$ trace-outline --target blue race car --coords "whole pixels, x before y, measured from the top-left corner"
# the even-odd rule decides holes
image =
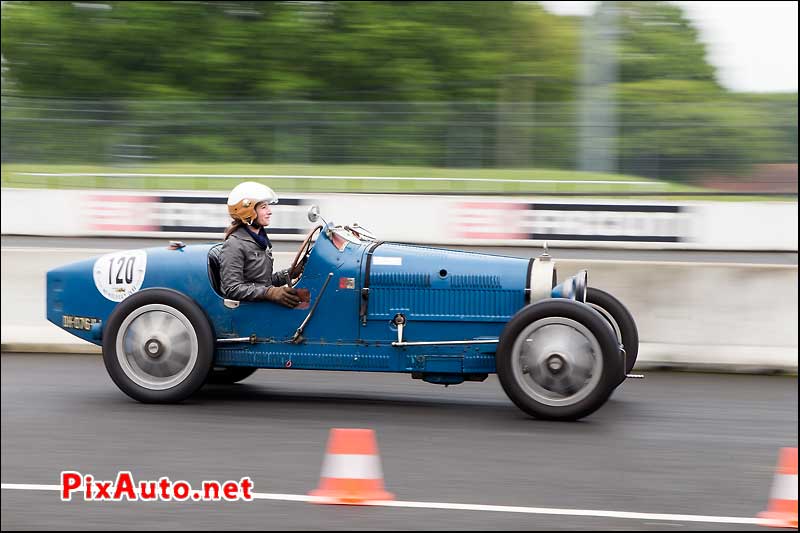
[[[585,270],[557,285],[555,262],[546,251],[537,258],[519,258],[380,241],[362,226],[338,226],[323,220],[304,238],[292,265],[304,265],[303,275],[292,283],[308,299],[293,309],[266,302],[242,302],[226,299],[220,291],[219,258],[222,243],[187,246],[173,242],[169,247],[117,252],[57,268],[47,273],[47,319],[70,333],[102,347],[105,366],[116,385],[131,398],[148,403],[180,402],[208,383],[235,383],[261,368],[411,373],[412,378],[445,385],[484,380],[495,371],[507,395],[521,410],[540,419],[575,420],[597,411],[632,369],[638,352],[638,330],[626,306],[608,293],[588,286]],[[313,205],[308,218],[314,225],[322,217]]]

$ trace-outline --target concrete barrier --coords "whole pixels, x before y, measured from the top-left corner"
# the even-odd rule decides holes
[[[585,267],[589,273],[589,285],[608,291],[624,302],[635,318],[640,336],[640,352],[637,365],[641,368],[648,366],[682,367],[752,371],[782,370],[796,372],[798,367],[798,265],[768,265],[744,264],[619,261],[585,261],[563,260],[558,262],[559,278],[563,279]]]
[[[559,247],[574,247],[694,250],[798,251],[798,202],[707,202],[610,199],[563,199],[528,197],[515,198],[476,196],[357,194],[293,194],[283,196],[274,209],[270,232],[272,240],[301,240],[312,227],[305,216],[309,205],[318,204],[325,219],[341,224],[359,223],[386,240],[433,244],[489,246],[540,246],[545,241]],[[181,238],[219,238],[230,220],[225,207],[225,191],[106,191],[13,189],[5,188],[2,195],[1,230],[4,235],[89,236]],[[57,225],[30,224],[30,205],[48,205],[51,219],[60,221]]]
[[[656,366],[733,371],[798,371],[798,269],[796,265],[767,265],[587,260],[557,260],[559,281],[584,268],[589,270],[589,285],[608,291],[624,302],[636,319],[640,335],[640,352],[637,369]],[[111,250],[87,249],[44,249],[2,248],[2,350],[72,353],[100,353],[99,348],[69,334],[45,320],[45,274],[50,268],[104,253]],[[275,255],[277,268],[286,268],[294,253],[282,252]]]

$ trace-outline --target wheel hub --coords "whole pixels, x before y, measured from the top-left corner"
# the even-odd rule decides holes
[[[517,382],[526,393],[540,403],[551,406],[565,406],[577,403],[587,397],[596,387],[602,377],[602,352],[596,338],[586,326],[566,317],[546,317],[536,321],[525,328],[519,335],[512,349],[515,362],[512,371]]]
[[[148,340],[145,345],[144,353],[150,357],[156,359],[160,357],[163,353],[163,347],[162,343],[158,340],[153,338]]]
[[[567,368],[567,363],[564,357],[560,354],[555,353],[549,356],[546,361],[546,365],[548,369],[553,375],[557,375],[563,372]]]

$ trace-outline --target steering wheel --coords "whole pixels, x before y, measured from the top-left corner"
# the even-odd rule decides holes
[[[312,239],[317,232],[322,229],[323,225],[318,225],[310,231],[305,238],[292,262],[292,263],[289,269],[289,277],[290,277],[288,285],[293,288],[300,278],[300,276],[296,279],[291,279],[291,273],[301,267],[304,268],[310,254],[312,243]]]

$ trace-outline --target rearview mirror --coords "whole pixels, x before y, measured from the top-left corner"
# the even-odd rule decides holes
[[[308,215],[308,220],[312,223],[316,223],[318,220],[320,216],[320,211],[318,206],[317,205],[313,205],[309,208]]]

